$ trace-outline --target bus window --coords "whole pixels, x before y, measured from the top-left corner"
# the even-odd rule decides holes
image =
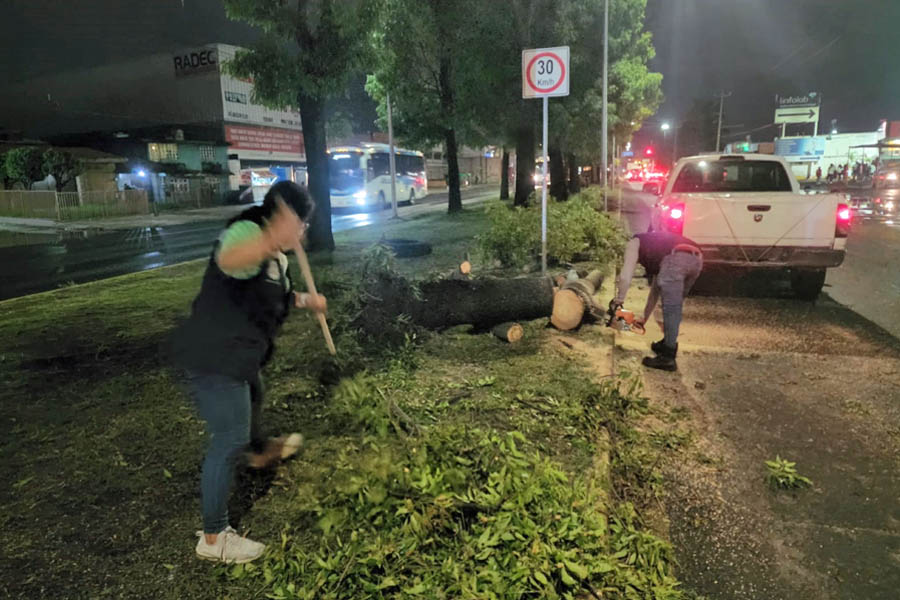
[[[375,178],[390,174],[389,155],[386,153],[372,153],[369,157],[369,164],[371,165],[370,172],[370,177]]]

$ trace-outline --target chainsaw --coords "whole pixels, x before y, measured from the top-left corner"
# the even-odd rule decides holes
[[[635,316],[633,312],[616,305],[611,305],[607,313],[609,317],[606,323],[606,325],[620,331],[631,332],[636,333],[641,335],[645,334],[645,328],[643,324],[635,320]]]

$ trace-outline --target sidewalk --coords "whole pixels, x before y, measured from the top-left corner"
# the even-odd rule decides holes
[[[101,219],[90,219],[75,221],[57,221],[50,219],[0,217],[0,229],[16,231],[33,231],[43,229],[58,229],[74,231],[96,229],[130,229],[142,227],[168,226],[205,221],[220,221],[225,220],[247,208],[250,205],[228,205],[208,208],[187,210],[156,215],[149,214],[112,217]]]
[[[92,230],[111,230],[169,226],[208,221],[223,222],[252,205],[244,205],[228,205],[163,213],[158,215],[149,214],[69,221],[57,221],[52,219],[0,217],[0,230],[23,232],[37,232],[48,229],[73,231]],[[497,197],[496,185],[486,184],[464,188],[463,205],[490,198]],[[446,210],[446,201],[423,203],[399,207],[400,216],[405,218],[439,209]],[[354,214],[333,212],[333,220],[361,220],[369,223],[391,216],[391,210]],[[446,200],[446,191],[442,190],[428,197],[441,196]],[[465,192],[472,193],[470,197],[465,197]]]

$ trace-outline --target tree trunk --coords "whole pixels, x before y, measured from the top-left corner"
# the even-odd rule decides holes
[[[563,154],[557,146],[550,144],[548,150],[550,187],[549,192],[557,201],[564,201],[568,199],[568,191],[566,181],[566,174],[563,162]]]
[[[458,156],[456,133],[454,127],[448,127],[444,133],[446,157],[448,168],[448,213],[454,213],[462,210]],[[451,57],[447,54],[443,54],[440,59],[439,76],[441,109],[450,122],[454,122],[453,116],[455,113],[454,92],[452,80],[452,68]]]
[[[462,206],[460,184],[460,177],[458,159],[458,151],[456,139],[455,130],[451,128],[445,131],[446,156],[448,164],[448,213],[454,213],[462,211]]]
[[[533,176],[535,167],[535,137],[533,124],[529,122],[520,125],[516,133],[516,180],[514,206],[527,206],[530,195],[535,191]]]
[[[510,159],[508,150],[504,147],[502,152],[501,169],[501,177],[500,198],[505,200],[509,198],[509,163]]]
[[[360,318],[359,326],[370,330],[376,335],[384,329],[383,324],[390,323],[400,315],[408,315],[411,322],[429,329],[439,329],[462,324],[472,324],[485,329],[497,324],[513,321],[525,321],[548,316],[552,313],[554,290],[552,280],[548,277],[534,278],[461,280],[457,279],[443,279],[419,284],[418,299],[407,281],[401,278],[381,280],[367,291],[374,299]]]
[[[319,98],[301,93],[297,96],[300,111],[309,180],[309,191],[316,205],[308,233],[309,250],[333,250],[335,245],[332,233],[329,174],[325,128],[324,101]]]
[[[576,194],[581,191],[580,179],[576,157],[572,152],[567,155],[568,168],[569,170],[569,194]]]

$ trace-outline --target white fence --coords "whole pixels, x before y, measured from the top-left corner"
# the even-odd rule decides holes
[[[63,221],[149,213],[147,193],[143,190],[72,192],[10,190],[0,190],[0,216],[31,218],[43,218]]]

